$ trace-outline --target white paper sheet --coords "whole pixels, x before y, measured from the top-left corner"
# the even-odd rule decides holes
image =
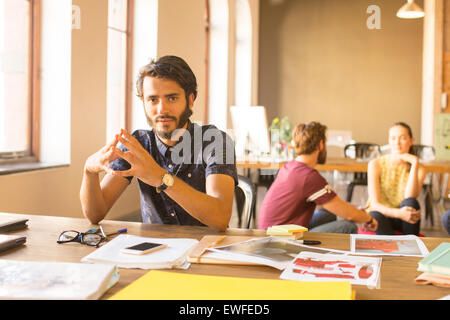
[[[285,269],[280,276],[281,279],[303,281],[349,281],[353,284],[358,285],[365,285],[371,288],[380,288],[380,274],[381,258],[349,256],[329,254],[325,254],[303,251]]]
[[[414,235],[391,236],[356,234],[350,234],[351,248],[351,254],[358,255],[379,255],[402,256],[410,256],[423,257],[429,254],[429,252],[427,248],[420,238]]]
[[[81,259],[82,262],[115,264],[119,267],[124,268],[157,269],[162,269],[182,267],[186,261],[189,253],[199,241],[195,239],[183,238],[152,238],[121,234],[95,251]],[[137,244],[143,242],[150,242],[168,244],[167,248],[143,255],[136,255],[121,253],[121,249]]]

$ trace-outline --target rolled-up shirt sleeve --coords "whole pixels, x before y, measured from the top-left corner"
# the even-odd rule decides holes
[[[231,176],[234,180],[236,186],[238,183],[234,143],[230,136],[216,128],[212,128],[208,129],[204,136],[207,143],[205,143],[203,155],[206,166],[205,173],[205,177],[211,174],[223,174]]]
[[[305,186],[307,190],[307,196],[308,194],[307,202],[313,202],[318,205],[322,205],[333,199],[336,195],[336,194],[328,183],[318,172],[313,170],[306,180]]]

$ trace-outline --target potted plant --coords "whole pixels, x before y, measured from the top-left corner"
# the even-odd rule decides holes
[[[287,152],[288,146],[292,139],[292,128],[290,123],[288,117],[284,117],[280,119],[276,116],[272,121],[272,122],[269,128],[271,135],[271,148],[272,156],[280,156],[283,154],[287,157]]]

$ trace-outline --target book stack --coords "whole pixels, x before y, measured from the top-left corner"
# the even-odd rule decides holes
[[[307,228],[299,225],[291,224],[287,224],[285,225],[276,225],[268,228],[266,232],[267,235],[278,237],[286,239],[291,239],[295,240],[299,239],[303,237],[304,232],[306,232],[309,230]]]
[[[415,279],[417,283],[429,284],[433,284],[437,286],[446,287],[450,287],[450,242],[443,242],[418,263],[418,271],[424,272],[420,276]]]

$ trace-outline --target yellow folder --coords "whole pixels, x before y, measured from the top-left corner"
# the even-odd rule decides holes
[[[152,270],[111,297],[110,300],[349,300],[355,298],[349,281],[310,282],[274,279],[262,279],[188,274],[155,270]]]

